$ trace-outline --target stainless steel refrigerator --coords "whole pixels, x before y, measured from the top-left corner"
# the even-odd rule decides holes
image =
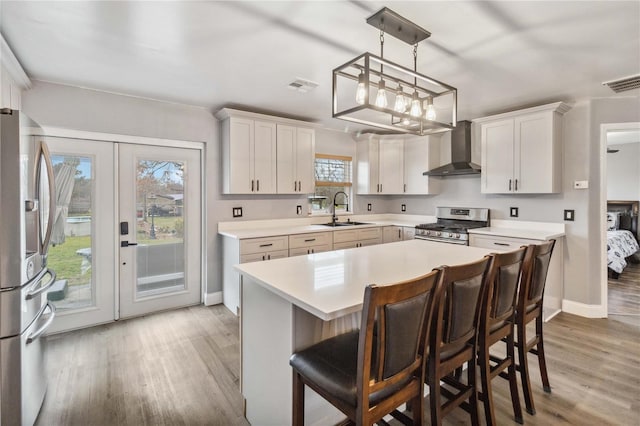
[[[37,126],[19,111],[1,108],[0,113],[0,425],[33,425],[44,400],[47,386],[44,361],[45,345],[41,337],[55,316],[53,306],[46,301],[46,290],[56,281],[55,273],[47,267],[47,251],[53,223],[54,205],[53,170],[47,147],[33,130]]]

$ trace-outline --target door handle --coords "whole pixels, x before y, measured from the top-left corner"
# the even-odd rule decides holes
[[[121,247],[136,246],[139,244],[135,243],[129,243],[129,242],[125,240],[126,241],[121,241],[120,246]]]

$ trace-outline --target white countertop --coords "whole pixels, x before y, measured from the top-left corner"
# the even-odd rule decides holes
[[[565,225],[561,223],[529,222],[525,221],[493,220],[490,227],[470,229],[467,231],[471,234],[498,236],[527,239],[543,241],[563,237],[565,236]]]
[[[386,285],[417,277],[429,272],[434,268],[445,264],[449,265],[467,263],[481,258],[493,250],[419,240],[410,240],[399,242],[344,250],[340,250],[274,260],[234,265],[240,273],[299,307],[326,321],[333,319],[361,310],[365,287],[369,284]]]
[[[218,233],[223,236],[238,239],[256,238],[317,232],[330,232],[381,226],[393,226],[414,227],[419,224],[435,222],[435,217],[431,216],[397,215],[355,215],[339,218],[339,222],[344,222],[348,220],[369,223],[365,225],[333,227],[318,224],[331,222],[331,216],[299,219],[219,223]]]

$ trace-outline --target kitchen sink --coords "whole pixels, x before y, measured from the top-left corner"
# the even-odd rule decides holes
[[[334,222],[324,223],[320,225],[326,226],[333,227],[352,226],[363,225],[368,225],[372,223],[364,222],[350,221],[352,222]]]

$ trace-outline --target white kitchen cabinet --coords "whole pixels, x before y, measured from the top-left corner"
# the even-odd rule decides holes
[[[482,158],[481,159],[481,193],[556,193],[561,191],[562,163],[562,116],[571,107],[561,102],[473,120],[480,125]]]
[[[383,234],[383,243],[387,243],[399,241],[403,241],[403,228],[399,226],[387,226],[382,228]]]
[[[368,246],[382,243],[382,233],[380,227],[370,227],[364,228],[334,231],[333,238],[333,249],[335,250]]]
[[[276,158],[277,168],[277,192],[283,194],[306,193],[313,193],[315,188],[314,166],[315,156],[315,132],[313,129],[277,124],[277,154]]]
[[[431,136],[404,140],[404,177],[403,194],[410,195],[419,195],[438,194],[440,191],[440,178],[434,177],[424,176],[423,173],[439,166],[440,146],[440,135],[433,135]]]
[[[373,139],[358,141],[357,146],[357,194],[397,195],[404,194],[434,194],[439,192],[439,178],[423,176],[424,172],[437,166],[439,144],[431,143],[429,137],[408,139]]]
[[[543,309],[543,317],[546,322],[553,316],[561,311],[562,306],[564,274],[563,269],[564,262],[563,258],[564,252],[564,238],[561,237],[556,239],[548,271],[544,294]],[[480,235],[471,233],[469,236],[469,245],[473,247],[489,248],[498,251],[510,251],[515,250],[522,246],[533,244],[539,244],[544,241],[504,236]]]
[[[307,254],[318,253],[332,250],[333,246],[333,232],[316,232],[318,233],[297,234],[289,236],[289,256],[305,255]]]
[[[240,117],[230,117],[222,122],[222,145],[223,193],[228,194],[272,194],[276,192],[276,123],[261,121]]]
[[[21,110],[21,89],[11,77],[3,65],[0,70],[0,108],[9,108],[15,110]]]
[[[404,142],[400,139],[386,139],[382,140],[372,139],[371,140],[359,141],[357,147],[357,184],[358,194],[399,194],[403,192],[404,162]]]
[[[265,261],[288,257],[289,253],[288,247],[289,235],[281,235],[269,237],[244,239],[240,240],[233,238],[223,238],[223,275],[222,300],[225,306],[232,312],[237,315],[239,306],[240,294],[240,276],[234,267],[235,264],[261,261]]]
[[[415,238],[415,227],[403,227],[403,240],[411,240]]]

